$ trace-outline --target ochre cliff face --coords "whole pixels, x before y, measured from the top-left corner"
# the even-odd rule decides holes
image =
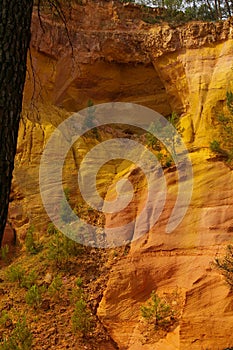
[[[77,6],[69,23],[70,37],[72,48],[63,29],[48,18],[44,19],[44,33],[35,15],[33,19],[32,46],[32,64],[36,73],[37,94],[46,92],[45,100],[49,100],[52,104],[71,112],[77,111],[87,106],[87,101],[91,99],[95,103],[122,101],[139,103],[151,108],[166,116],[173,110],[182,114],[186,140],[191,142],[198,146],[208,146],[211,133],[207,135],[204,130],[212,128],[214,115],[222,106],[225,99],[226,90],[230,89],[233,76],[232,65],[232,43],[233,37],[231,20],[217,23],[203,23],[195,22],[173,28],[166,24],[149,26],[140,20],[139,7],[132,5],[124,6],[110,2],[100,2],[94,5],[90,2],[85,6]],[[30,99],[33,88],[33,78],[26,88],[26,100]],[[94,20],[91,15],[94,11],[96,15]]]
[[[39,167],[42,150],[55,127],[70,114],[86,107],[89,99],[96,103],[122,101],[138,103],[151,108],[167,117],[174,110],[181,115],[184,139],[189,148],[194,171],[194,189],[191,204],[184,219],[177,229],[169,235],[165,233],[166,222],[174,205],[177,186],[175,171],[165,171],[170,190],[162,216],[154,228],[148,234],[132,244],[129,254],[113,267],[105,293],[98,310],[99,316],[121,349],[137,350],[196,349],[221,349],[233,346],[232,326],[233,322],[232,296],[222,277],[211,264],[217,254],[224,254],[224,248],[232,239],[233,176],[231,170],[223,163],[215,160],[209,149],[209,143],[218,133],[213,117],[224,107],[226,91],[231,88],[233,77],[232,65],[233,59],[233,37],[231,20],[218,23],[191,23],[173,28],[168,25],[147,25],[141,20],[145,16],[137,6],[108,2],[88,2],[82,6],[76,5],[69,23],[71,48],[62,25],[51,20],[48,15],[43,17],[44,32],[35,14],[33,18],[31,52],[33,69],[30,67],[25,91],[24,112],[20,128],[9,218],[22,240],[29,225],[34,224],[43,233],[49,221],[41,202],[39,188]],[[180,325],[162,339],[150,339],[147,343],[141,333],[140,306],[149,296],[153,289],[163,293],[178,290],[183,300]],[[67,168],[66,186],[73,186],[73,173]],[[67,163],[74,164],[73,154],[69,154]],[[36,110],[29,104],[33,94]],[[76,152],[85,154],[85,145]],[[140,199],[135,205],[136,212],[140,205]],[[125,220],[121,215],[119,221]]]

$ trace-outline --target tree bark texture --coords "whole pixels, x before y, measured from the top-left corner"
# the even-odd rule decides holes
[[[16,151],[19,123],[22,106],[23,91],[26,73],[27,52],[30,41],[30,29],[33,4],[33,0],[0,0],[0,246],[2,241],[7,216],[12,176],[14,165],[14,159]]]

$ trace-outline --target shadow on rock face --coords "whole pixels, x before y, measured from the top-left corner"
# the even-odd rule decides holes
[[[10,247],[15,247],[16,243],[16,231],[8,221],[5,228],[3,239],[2,242],[2,246],[8,245],[10,249]]]

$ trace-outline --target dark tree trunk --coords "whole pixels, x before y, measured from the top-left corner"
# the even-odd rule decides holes
[[[211,15],[213,18],[213,19],[217,20],[218,19],[217,16],[217,12],[216,12],[217,10],[215,4],[216,6],[216,0],[215,0],[214,7],[213,9],[212,4],[211,5],[209,0],[206,0],[207,6],[209,10]]]
[[[222,15],[222,10],[221,6],[222,0],[218,0],[217,2],[218,12],[218,18],[221,20],[223,16]]]
[[[231,10],[230,5],[228,0],[225,0],[225,5],[228,17],[229,16],[231,16]]]
[[[30,38],[30,29],[33,4],[33,0],[0,0],[0,246],[1,244],[7,217],[8,207],[15,153],[16,153],[17,139],[22,103],[23,91],[25,79],[26,71],[27,51],[29,46]]]

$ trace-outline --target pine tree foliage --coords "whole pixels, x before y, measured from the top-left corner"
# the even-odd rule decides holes
[[[153,7],[160,7],[165,9],[168,11],[168,15],[172,16],[177,12],[182,12],[186,20],[196,19],[197,20],[211,20],[213,21],[225,19],[233,15],[233,1],[229,0],[223,0],[225,1],[219,0],[142,0],[136,1],[132,0],[131,2],[139,3],[146,6]]]

